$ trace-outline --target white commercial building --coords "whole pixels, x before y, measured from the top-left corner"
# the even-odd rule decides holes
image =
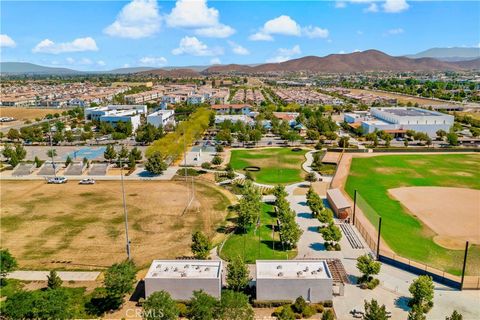
[[[141,123],[141,115],[147,113],[147,105],[109,105],[102,107],[97,107],[85,108],[84,114],[86,120],[94,120],[102,122],[107,122],[114,126],[119,122],[130,122],[132,125],[132,130],[135,131]]]
[[[408,130],[412,130],[425,133],[432,137],[435,136],[438,130],[443,130],[448,132],[453,125],[454,121],[454,116],[434,111],[419,108],[409,107],[392,107],[390,108],[371,108],[371,120],[362,121],[361,125],[364,132],[367,133],[383,130],[390,133],[399,134],[405,133]]]
[[[268,261],[256,260],[256,297],[258,301],[279,300],[289,300],[293,301],[301,295],[305,300],[315,303],[323,301],[332,300],[333,294],[333,279],[325,260],[296,260]]]
[[[188,300],[192,298],[194,291],[202,290],[206,293],[220,299],[221,294],[222,280],[222,261],[218,260],[154,260],[145,278],[145,297],[148,298],[152,293],[163,290],[167,292],[176,300]]]
[[[174,110],[159,110],[155,112],[148,115],[147,116],[147,123],[151,124],[157,128],[161,125],[164,126],[168,123],[176,124],[175,123],[174,114]]]

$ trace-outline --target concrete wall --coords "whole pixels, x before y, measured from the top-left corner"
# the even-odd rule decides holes
[[[306,301],[317,302],[328,300],[332,300],[333,294],[332,289],[333,283],[333,279],[257,279],[256,284],[256,296],[257,300],[291,300],[293,301],[300,296],[303,296]]]
[[[217,298],[220,298],[221,292],[221,283],[220,279],[204,279],[182,278],[171,279],[159,278],[145,278],[145,294],[146,298],[154,292],[163,290],[167,292],[176,300],[187,300],[191,299],[193,295],[193,291],[203,290],[204,292]]]

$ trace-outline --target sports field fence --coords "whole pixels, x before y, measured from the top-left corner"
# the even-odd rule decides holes
[[[381,238],[382,230],[381,224],[386,222],[381,216],[368,202],[359,192],[355,191],[354,198],[354,206],[351,219],[353,223],[369,247],[376,256],[379,261],[386,263],[407,271],[420,275],[426,274],[431,276],[433,280],[461,290],[468,289],[480,289],[480,271],[477,267],[480,260],[479,254],[480,250],[479,246],[475,246],[467,244],[461,255],[461,259],[458,258],[460,252],[457,250],[457,256],[453,256],[449,259],[450,267],[458,270],[462,270],[462,274],[456,275],[444,270],[406,258],[392,251]],[[420,251],[428,253],[428,248],[423,248],[417,247]]]

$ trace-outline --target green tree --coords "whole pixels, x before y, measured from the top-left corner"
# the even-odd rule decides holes
[[[286,191],[284,186],[282,185],[278,185],[274,187],[273,194],[276,198],[277,200],[281,198],[285,198],[289,195],[288,194]]]
[[[3,249],[1,250],[0,251],[0,280],[3,284],[7,275],[7,274],[15,270],[18,266],[16,259],[12,256],[8,249]]]
[[[321,210],[317,217],[320,222],[325,223],[332,223],[333,221],[333,213],[331,209],[327,208],[323,208],[323,210]]]
[[[319,195],[314,191],[312,187],[310,187],[307,193],[307,204],[312,212],[313,216],[318,216],[324,208],[323,201]]]
[[[458,141],[458,135],[454,132],[453,131],[447,134],[447,139],[448,143],[452,146],[457,146],[459,144]]]
[[[247,180],[243,188],[242,197],[239,202],[238,209],[238,226],[245,230],[252,225],[252,224],[256,222],[261,212],[262,204],[262,199],[261,194],[257,187],[254,186],[251,181]]]
[[[333,311],[331,309],[327,309],[324,313],[323,311],[322,318],[322,320],[335,320],[335,317]]]
[[[244,291],[248,285],[249,281],[250,281],[249,276],[249,271],[247,266],[244,262],[239,256],[235,256],[230,262],[227,267],[227,274],[226,279],[229,289],[236,291]]]
[[[72,160],[70,156],[68,155],[65,162],[65,167],[69,167],[67,166],[70,165],[72,162]]]
[[[11,128],[7,133],[6,137],[10,140],[16,141],[19,140],[21,136],[20,135],[19,131],[17,129]]]
[[[212,320],[217,319],[217,315],[219,307],[219,303],[217,299],[207,294],[202,291],[193,291],[193,297],[190,302],[190,306],[188,312],[190,320]]]
[[[145,301],[142,306],[143,308],[143,319],[148,320],[173,320],[178,319],[179,311],[175,302],[170,295],[170,294],[165,291],[157,291],[150,295]]]
[[[439,129],[441,130],[437,130],[436,133],[437,137],[438,137],[443,140],[443,139],[447,134],[447,132],[443,130]]]
[[[426,317],[421,306],[417,305],[413,305],[412,309],[409,311],[407,320],[426,320]]]
[[[122,146],[122,147],[120,151],[119,151],[117,155],[119,161],[121,159],[123,161],[128,158],[129,152],[127,148],[123,145]]]
[[[191,249],[196,259],[206,259],[208,256],[210,252],[211,248],[211,243],[207,236],[200,231],[197,231],[192,234],[192,240]]]
[[[66,131],[64,135],[65,140],[68,142],[72,142],[74,141],[74,137],[72,131],[70,130],[68,131]]]
[[[362,318],[364,320],[388,320],[386,309],[385,305],[380,306],[376,300],[374,299],[373,299],[369,302],[365,301],[364,306],[365,310],[364,314]]]
[[[51,158],[57,156],[57,154],[56,149],[48,149],[46,153],[47,157]]]
[[[327,242],[335,242],[335,243],[340,241],[342,236],[340,229],[336,226],[335,226],[333,222],[329,222],[328,226],[322,228],[320,232],[321,232],[323,239]]]
[[[295,314],[290,306],[291,305],[286,305],[284,306],[283,306],[281,311],[279,315],[277,316],[278,320],[295,320],[296,318]]]
[[[71,296],[63,289],[61,288],[56,290],[48,289],[42,292],[39,292],[34,304],[34,309],[36,312],[35,318],[42,319],[70,319],[74,317],[75,312]]]
[[[15,147],[10,146],[12,145],[7,144],[4,149],[3,148],[2,154],[6,159],[7,157],[7,162],[13,167],[15,167],[19,162],[25,158],[26,154],[26,150],[19,144],[15,145]]]
[[[142,154],[141,150],[140,150],[136,147],[135,147],[130,150],[130,155],[128,156],[134,159],[134,161],[138,161],[142,160]]]
[[[314,172],[310,172],[306,174],[305,179],[306,181],[311,182],[316,182],[317,180],[316,174]]]
[[[145,164],[145,169],[151,173],[157,175],[159,175],[163,173],[168,167],[166,163],[163,159],[162,155],[160,152],[156,152],[149,156]]]
[[[249,299],[248,296],[242,293],[228,290],[222,292],[220,301],[219,314],[218,319],[225,320],[254,320],[254,311],[252,307],[249,303]]]
[[[30,291],[26,291],[20,290],[7,298],[4,305],[2,309],[2,315],[8,319],[34,319],[35,317],[34,311],[36,306],[34,306],[35,300],[34,293]]]
[[[52,270],[47,277],[47,287],[51,289],[57,289],[61,287],[63,282],[59,276],[57,274],[55,270]]]
[[[221,164],[223,160],[219,155],[215,155],[212,160],[211,163],[214,165],[219,165]]]
[[[350,137],[348,136],[344,136],[340,137],[340,138],[338,142],[338,146],[341,148],[348,148],[349,146],[349,141]]]
[[[42,165],[42,161],[36,156],[35,155],[34,161],[36,168],[38,168]]]
[[[451,316],[447,316],[446,319],[447,320],[463,320],[463,316],[455,310],[454,310]]]
[[[419,305],[423,308],[428,307],[429,304],[433,303],[434,291],[434,286],[433,281],[431,277],[427,275],[421,275],[417,279],[413,281],[409,288],[409,292],[412,294],[412,298],[410,302],[411,306],[415,305]]]
[[[104,156],[105,160],[110,161],[116,158],[117,154],[115,150],[113,145],[109,144],[106,148],[104,152]]]
[[[303,232],[299,225],[295,221],[294,215],[288,215],[288,218],[283,220],[280,227],[280,238],[285,248],[290,249],[295,248]]]
[[[362,279],[362,280],[366,281],[370,281],[372,275],[377,275],[380,271],[381,266],[380,262],[375,261],[373,258],[366,254],[365,255],[359,256],[357,259],[357,263],[356,265],[358,270],[363,274]]]
[[[133,290],[136,279],[136,267],[132,261],[127,261],[115,264],[108,268],[104,274],[104,286],[108,297],[112,299],[117,301],[118,305],[120,305],[122,301],[125,294]]]

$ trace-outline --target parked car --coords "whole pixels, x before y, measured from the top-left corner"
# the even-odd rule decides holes
[[[65,177],[55,177],[51,178],[48,178],[47,183],[52,184],[62,184],[67,183],[68,179]]]
[[[81,180],[80,179],[79,184],[85,185],[90,184],[94,184],[96,183],[94,179],[90,178],[86,178]]]

